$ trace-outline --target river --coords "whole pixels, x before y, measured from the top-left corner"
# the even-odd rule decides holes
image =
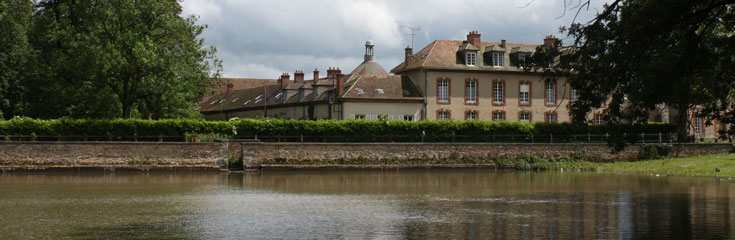
[[[442,239],[452,238],[497,239],[669,239],[673,238],[722,239],[735,237],[735,182],[710,178],[666,177],[576,172],[499,172],[491,170],[422,170],[343,171],[271,171],[235,173],[177,172],[116,172],[10,173],[0,174],[0,239],[234,239],[273,238],[397,238]]]

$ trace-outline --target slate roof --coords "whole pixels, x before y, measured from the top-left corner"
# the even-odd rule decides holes
[[[391,70],[392,73],[397,73],[409,70],[424,68],[441,69],[474,70],[516,71],[525,71],[516,67],[508,66],[499,68],[490,66],[484,66],[480,64],[477,66],[469,66],[462,64],[458,64],[456,58],[465,41],[461,40],[436,40],[417,52],[409,62],[403,62]],[[506,52],[506,56],[511,53],[506,49],[511,49],[519,47],[526,49],[533,52],[540,45],[532,44],[506,43],[506,48],[502,50]],[[497,42],[481,42],[479,55],[482,56],[490,46],[490,50],[500,49],[501,43]],[[478,55],[478,64],[481,62]]]

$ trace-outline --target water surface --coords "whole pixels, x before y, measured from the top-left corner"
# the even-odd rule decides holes
[[[676,238],[721,239],[735,237],[735,183],[709,178],[665,177],[566,172],[498,172],[490,170],[470,170],[392,171],[350,171],[219,173],[18,173],[0,175],[0,239],[44,238],[49,239],[107,239],[114,238],[165,239],[321,238],[421,238],[436,239],[459,238],[550,239],[667,239]]]

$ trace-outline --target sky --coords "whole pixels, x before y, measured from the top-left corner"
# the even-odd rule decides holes
[[[284,72],[304,71],[308,77],[316,67],[325,76],[327,67],[337,67],[348,73],[363,61],[365,41],[370,38],[375,42],[375,59],[388,71],[403,61],[405,47],[411,44],[412,39],[410,27],[417,28],[413,37],[415,53],[437,39],[464,40],[468,32],[475,30],[480,32],[483,41],[499,41],[503,39],[515,43],[542,44],[544,36],[555,35],[564,41],[565,37],[559,33],[559,28],[572,23],[576,10],[571,8],[578,4],[578,0],[332,0],[183,0],[183,15],[195,15],[199,17],[198,23],[209,26],[202,35],[206,44],[217,47],[217,57],[223,61],[223,77],[276,79]],[[591,6],[580,13],[575,22],[586,22],[592,19],[606,1],[591,0]],[[565,14],[565,1],[568,7]]]

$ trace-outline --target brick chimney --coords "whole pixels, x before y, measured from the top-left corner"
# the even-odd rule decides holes
[[[475,30],[476,31],[471,31],[467,36],[467,41],[474,46],[478,48],[481,48],[481,34],[477,33],[479,32]]]
[[[299,70],[296,70],[294,74],[294,82],[297,84],[303,84],[304,80],[304,75],[303,71]]]
[[[337,97],[341,97],[343,95],[344,91],[344,75],[340,73],[339,72],[336,76],[336,95]]]
[[[505,39],[501,39],[501,47],[505,49],[506,47],[506,40]]]
[[[226,85],[226,90],[227,94],[225,95],[229,96],[229,95],[233,89],[234,86],[232,82],[230,81],[228,81]]]
[[[281,76],[280,80],[281,88],[285,88],[290,82],[290,75],[287,73],[283,73]]]
[[[339,67],[330,67],[327,72],[328,77],[335,77],[340,74],[341,74],[341,69],[340,71]]]
[[[556,43],[558,40],[557,38],[552,35],[548,35],[550,36],[546,36],[544,40],[544,46],[547,47],[553,47]]]
[[[313,72],[313,76],[314,82],[315,84],[319,78],[319,73],[318,69],[315,68]]]
[[[405,48],[405,62],[407,63],[412,59],[413,55],[411,46],[410,45]]]

